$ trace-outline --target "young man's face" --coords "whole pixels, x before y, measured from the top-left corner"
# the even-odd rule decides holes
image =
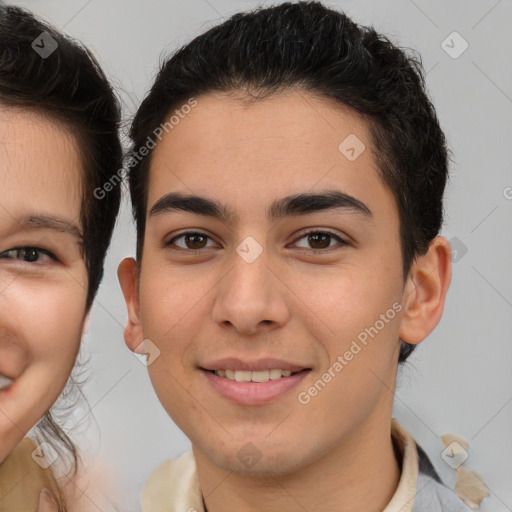
[[[68,380],[79,347],[84,321],[87,290],[87,276],[85,262],[81,251],[80,220],[82,163],[74,137],[59,125],[36,114],[20,110],[2,109],[0,119],[0,463],[55,402]]]
[[[371,435],[379,424],[388,434],[394,387],[405,305],[415,285],[403,282],[398,210],[392,194],[380,178],[366,125],[349,110],[305,92],[290,92],[249,104],[220,94],[197,97],[197,106],[165,135],[153,152],[149,181],[147,218],[138,296],[134,292],[133,261],[123,262],[120,277],[131,314],[125,337],[132,350],[147,338],[150,355],[149,373],[158,397],[171,417],[190,439],[197,454],[226,469],[244,473],[278,476],[302,468],[349,442],[356,430]],[[329,191],[347,196],[338,207],[273,218],[267,214],[273,203],[298,194],[324,194]],[[215,217],[172,208],[169,194],[194,195],[223,205],[237,216],[224,222]],[[259,373],[235,373],[236,381],[214,374],[212,370],[263,370]],[[264,380],[281,375],[271,369],[291,370],[292,375],[261,382],[236,382],[240,379]]]

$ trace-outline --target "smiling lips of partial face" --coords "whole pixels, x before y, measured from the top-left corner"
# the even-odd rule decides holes
[[[14,380],[9,378],[2,374],[0,374],[0,391],[8,388],[14,381]]]

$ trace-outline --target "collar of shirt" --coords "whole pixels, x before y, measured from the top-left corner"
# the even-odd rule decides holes
[[[175,512],[179,511],[194,512],[205,512],[203,505],[200,483],[198,478],[195,460],[191,450],[174,460],[165,461],[150,477],[146,482],[141,493],[142,512]],[[401,476],[395,493],[383,512],[412,512],[415,497],[418,474],[418,456],[415,441],[405,429],[396,420],[392,418],[391,435],[401,455]]]

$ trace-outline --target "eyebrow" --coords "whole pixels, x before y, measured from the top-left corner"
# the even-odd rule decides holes
[[[20,226],[25,229],[47,229],[62,233],[70,234],[72,236],[81,244],[83,243],[83,235],[80,229],[74,224],[66,220],[51,216],[43,215],[29,215],[20,222]]]
[[[372,212],[363,202],[345,193],[335,190],[327,190],[316,193],[303,193],[291,195],[275,200],[267,210],[267,216],[272,220],[278,220],[286,217],[304,215],[327,210],[344,211],[359,214],[367,218],[372,218]],[[183,211],[214,218],[226,223],[237,223],[240,217],[227,206],[215,200],[196,195],[189,195],[173,192],[163,196],[154,204],[150,211],[150,217],[177,211]]]

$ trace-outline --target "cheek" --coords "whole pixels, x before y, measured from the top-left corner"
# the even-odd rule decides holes
[[[14,419],[23,431],[27,431],[35,425],[56,400],[67,382],[76,358],[81,339],[85,308],[86,291],[75,283],[64,286],[60,284],[40,283],[36,286],[23,280],[21,276],[8,289],[3,297],[3,306],[0,323],[8,332],[23,354],[25,367],[15,384],[16,388],[12,399],[7,395],[3,397],[3,407],[8,416]],[[0,432],[7,440],[3,450],[10,450],[21,439],[18,431],[13,431],[12,424],[3,422],[0,417]]]
[[[140,281],[140,315],[144,339],[149,339],[159,349],[159,355],[148,367],[148,372],[156,394],[166,410],[177,421],[181,411],[191,409],[190,396],[184,390],[188,385],[192,370],[191,362],[194,358],[194,341],[198,336],[204,321],[208,321],[211,304],[207,295],[212,286],[213,279],[193,277],[192,272],[181,272],[152,264],[147,260],[151,272],[142,271]]]
[[[20,326],[24,338],[27,342],[34,370],[40,374],[41,381],[40,385],[49,389],[55,389],[60,386],[66,381],[73,366],[80,344],[83,329],[86,297],[86,291],[76,283],[68,283],[64,286],[57,285],[41,287],[36,297],[26,291],[23,302],[17,301],[17,316],[24,319]]]
[[[202,308],[215,280],[216,274],[212,275],[205,274],[201,278],[190,268],[181,269],[172,269],[160,263],[148,261],[147,268],[151,271],[142,270],[140,281],[140,315],[145,337],[149,338],[157,344],[173,338],[174,330],[179,331],[181,335],[199,314],[203,314]]]
[[[355,264],[324,270],[322,276],[312,275],[298,275],[294,280],[294,290],[300,290],[301,303],[305,306],[305,312],[309,311],[308,317],[315,318],[327,336],[342,339],[353,336],[366,327],[374,324],[395,302],[401,298],[401,277],[397,272],[396,265],[390,266],[384,264],[380,265],[370,261],[362,261]]]
[[[369,402],[374,403],[382,386],[377,377],[389,375],[398,357],[398,334],[401,315],[401,270],[397,264],[390,265],[383,260],[375,259],[335,269],[322,281],[313,282],[302,275],[300,285],[308,288],[306,305],[301,312],[301,318],[322,346],[325,356],[322,361],[320,383],[310,392],[304,390],[309,397],[315,397],[315,407],[324,404],[329,409],[342,403],[349,410],[357,410]],[[322,414],[321,407],[316,413]]]

